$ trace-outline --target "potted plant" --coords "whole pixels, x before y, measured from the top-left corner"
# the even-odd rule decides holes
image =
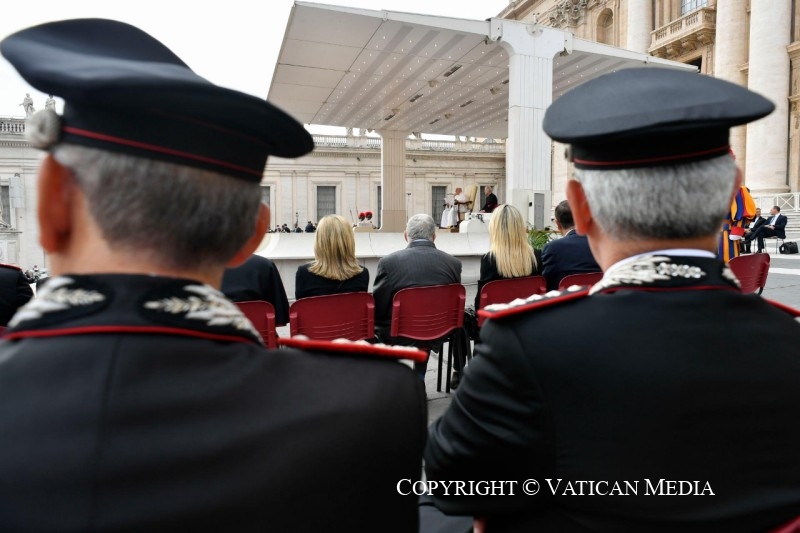
[[[552,230],[549,226],[542,229],[538,229],[534,227],[530,227],[528,231],[528,241],[533,248],[537,250],[542,250],[545,245],[556,238],[559,234],[556,230]]]

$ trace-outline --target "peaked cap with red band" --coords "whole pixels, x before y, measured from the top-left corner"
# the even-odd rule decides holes
[[[49,23],[22,30],[0,42],[0,50],[25,80],[38,90],[61,97],[65,102],[60,142],[67,142],[207,169],[260,183],[268,154],[289,158],[304,155],[313,149],[313,140],[301,124],[265,100],[237,91],[217,86],[194,73],[183,61],[156,39],[135,27],[118,21],[99,19],[78,19]]]
[[[554,140],[571,145],[570,157],[577,168],[604,170],[677,164],[713,158],[729,153],[729,128],[765,117],[774,110],[774,104],[762,96],[736,84],[696,73],[652,67],[625,69],[598,77],[567,92],[549,107],[544,116],[543,129]]]

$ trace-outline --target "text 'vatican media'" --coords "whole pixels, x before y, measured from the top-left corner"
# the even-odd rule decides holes
[[[594,481],[581,480],[545,479],[544,489],[556,496],[715,496],[708,481],[649,480],[621,481],[610,481],[606,480]],[[409,479],[402,479],[397,484],[397,490],[400,495],[459,496],[507,496],[524,495],[533,496],[539,493],[542,487],[536,479],[521,481],[413,481]]]

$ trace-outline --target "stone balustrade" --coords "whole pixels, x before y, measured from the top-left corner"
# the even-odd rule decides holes
[[[651,44],[648,51],[654,56],[664,58],[675,58],[696,48],[698,44],[705,45],[712,43],[715,35],[716,19],[716,9],[706,7],[694,11],[674,21],[651,32]]]

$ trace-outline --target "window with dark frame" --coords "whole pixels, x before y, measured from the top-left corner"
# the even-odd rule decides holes
[[[317,192],[317,206],[316,204],[317,221],[318,221],[325,216],[336,213],[336,186],[317,186],[316,190]]]
[[[432,202],[431,211],[433,220],[439,225],[441,221],[443,209],[443,205],[445,201],[445,197],[447,190],[447,186],[432,186],[432,196],[431,194]]]
[[[707,6],[707,0],[681,0],[681,11],[680,9],[681,16],[685,15],[700,8]]]

